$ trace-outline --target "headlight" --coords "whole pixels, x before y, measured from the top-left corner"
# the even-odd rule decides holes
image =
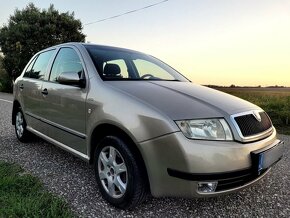
[[[232,134],[230,129],[228,125],[224,119],[201,119],[199,120],[188,120],[176,121],[176,122],[180,129],[187,138],[197,139],[212,140],[233,140]]]

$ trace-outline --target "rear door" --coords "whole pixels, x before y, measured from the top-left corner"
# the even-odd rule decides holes
[[[42,89],[41,89],[43,81],[46,76],[48,72],[49,64],[55,52],[55,48],[51,50],[45,51],[39,54],[31,61],[24,74],[21,81],[19,81],[19,87],[21,95],[21,101],[22,109],[25,114],[26,120],[29,126],[41,132],[43,132],[41,129],[41,125],[40,121],[41,115],[41,109],[40,105],[42,100]]]
[[[58,83],[57,79],[60,74],[64,72],[78,72],[80,77],[84,76],[84,66],[79,51],[73,47],[63,47],[65,48],[60,48],[53,63],[48,81],[44,81],[42,87],[47,93],[44,97],[41,109],[41,113],[45,120],[50,137],[78,152],[85,154],[87,153],[85,144],[86,134],[86,107],[85,102],[87,93],[87,89],[71,85],[65,85]]]

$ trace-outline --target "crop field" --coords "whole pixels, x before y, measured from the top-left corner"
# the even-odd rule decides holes
[[[273,123],[277,130],[279,134],[286,134],[290,135],[290,88],[218,88],[218,90],[222,91],[227,93],[241,98],[251,102],[259,106],[265,110],[271,118]]]

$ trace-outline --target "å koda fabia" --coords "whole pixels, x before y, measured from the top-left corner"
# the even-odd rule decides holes
[[[239,190],[256,182],[269,172],[272,166],[281,159],[284,150],[282,142],[276,138],[276,132],[268,115],[256,105],[224,93],[209,88],[194,84],[168,65],[149,55],[126,49],[82,43],[67,43],[45,49],[33,56],[15,82],[12,118],[18,139],[23,142],[28,140],[31,132],[94,165],[97,183],[103,197],[112,204],[122,209],[133,208],[143,201],[148,192],[157,197],[168,196],[183,197],[201,197],[214,196]]]

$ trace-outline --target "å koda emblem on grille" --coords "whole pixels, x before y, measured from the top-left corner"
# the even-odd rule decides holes
[[[253,114],[257,121],[261,122],[261,117],[258,111],[253,111]]]

